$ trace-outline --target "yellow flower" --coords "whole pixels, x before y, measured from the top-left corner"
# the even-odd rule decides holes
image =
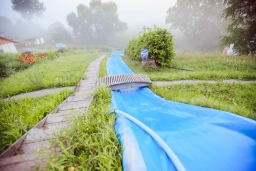
[[[70,171],[74,171],[75,169],[75,167],[70,167],[69,169]]]

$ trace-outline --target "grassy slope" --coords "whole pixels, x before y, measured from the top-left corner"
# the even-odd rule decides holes
[[[148,75],[152,81],[159,81],[182,80],[188,79],[211,80],[233,79],[246,80],[251,80],[256,79],[256,58],[250,57],[245,56],[241,57],[228,56],[224,57],[217,54],[185,54],[177,53],[171,65],[176,68],[180,68],[192,70],[192,71],[183,70],[171,68],[159,68],[161,69],[143,68],[140,62],[131,60],[126,56],[123,57],[123,59],[134,72]]]
[[[186,84],[167,86],[160,87],[156,86],[152,86],[151,89],[153,92],[163,97],[168,100],[191,104],[201,106],[213,108],[230,112],[238,114],[246,117],[251,118],[256,120],[256,84],[234,84],[222,83],[220,82],[216,84],[199,83],[201,84]]]
[[[80,54],[74,55],[70,55],[62,56],[53,60],[49,60],[43,63],[36,64],[25,70],[21,72],[16,73],[5,79],[0,82],[0,97],[5,97],[21,93],[33,91],[38,90],[45,88],[62,87],[75,85],[81,78],[86,69],[91,62],[99,56],[99,54]]]
[[[0,115],[1,113],[0,122],[0,135],[1,139],[0,144],[0,153],[8,146],[15,142],[19,138],[27,131],[53,110],[74,91],[64,90],[59,93],[52,95],[48,95],[43,97],[37,98],[26,98],[18,100],[0,101]]]

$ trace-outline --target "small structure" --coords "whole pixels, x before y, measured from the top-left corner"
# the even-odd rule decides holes
[[[143,67],[144,66],[156,67],[156,64],[154,59],[145,59],[147,60],[142,60],[141,62]]]
[[[0,53],[17,53],[17,50],[14,44],[14,43],[18,43],[16,41],[9,39],[8,39],[4,37],[0,37]]]
[[[36,45],[45,44],[45,42],[43,38],[41,37],[36,37],[38,38],[27,39],[19,42],[19,45],[24,46],[29,46]]]
[[[147,86],[152,84],[151,80],[149,79],[147,75],[141,74],[121,74],[123,75],[106,76],[108,77],[99,78],[97,81],[97,86],[104,85],[105,85],[111,88],[111,90],[116,90],[132,88],[143,87]]]
[[[154,59],[148,59],[148,53],[149,55],[148,49],[145,48],[141,50],[141,54],[142,60],[141,62],[143,67],[144,66],[156,67],[156,64]]]
[[[56,47],[58,50],[58,52],[63,52],[68,51],[66,49],[66,45],[62,43],[58,43],[57,42]]]

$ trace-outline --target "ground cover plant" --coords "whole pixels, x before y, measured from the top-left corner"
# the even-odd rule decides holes
[[[17,100],[0,101],[0,111],[1,115],[0,120],[0,135],[1,139],[0,144],[0,153],[6,148],[13,143],[19,138],[27,131],[53,110],[69,96],[73,91],[69,90],[64,90],[59,93],[38,98],[25,98]]]
[[[75,52],[79,54],[73,54],[63,55],[59,57],[52,60],[48,60],[42,63],[35,64],[31,66],[27,69],[13,74],[9,77],[1,80],[0,85],[0,97],[6,97],[17,94],[22,93],[29,92],[46,88],[63,87],[76,85],[79,80],[81,79],[83,74],[90,63],[98,57],[99,57],[99,53],[90,53],[90,54],[83,52],[82,54],[79,52]]]
[[[151,90],[155,93],[168,100],[191,104],[201,106],[213,108],[230,112],[244,116],[256,120],[256,84],[252,84],[226,83],[219,82],[215,84],[199,83],[201,84],[184,84],[168,86],[154,86],[156,85],[151,86]]]
[[[79,170],[83,171],[85,170],[92,171],[99,170],[97,171],[106,170],[122,170],[121,157],[122,159],[122,151],[115,134],[114,127],[115,115],[109,115],[108,113],[110,110],[110,105],[111,98],[110,89],[106,87],[100,87],[95,90],[94,95],[94,99],[88,110],[84,113],[75,113],[70,117],[71,125],[66,129],[56,135],[56,140],[53,141],[53,145],[57,143],[57,146],[61,148],[61,152],[56,156],[50,156],[48,163],[48,170]]]
[[[147,74],[152,81],[160,81],[183,80],[189,79],[196,80],[216,80],[229,79],[248,80],[252,80],[256,79],[256,58],[248,56],[222,56],[216,53],[185,53],[177,52],[173,60],[171,67],[159,68],[146,67],[142,67],[141,63],[133,60],[127,56],[123,56],[123,59],[127,64],[135,73]]]

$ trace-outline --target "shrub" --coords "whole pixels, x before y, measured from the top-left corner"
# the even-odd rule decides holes
[[[0,77],[4,77],[6,74],[6,70],[7,68],[2,60],[0,60]]]
[[[141,50],[144,48],[148,49],[149,55],[148,57],[155,60],[156,64],[159,66],[166,67],[171,65],[171,62],[174,56],[174,48],[172,39],[173,37],[170,32],[169,32],[165,29],[154,27],[153,29],[144,27],[143,30],[142,34],[141,34],[137,37],[131,40],[128,44],[125,50],[125,54],[131,57],[132,59],[137,60],[141,60]]]

